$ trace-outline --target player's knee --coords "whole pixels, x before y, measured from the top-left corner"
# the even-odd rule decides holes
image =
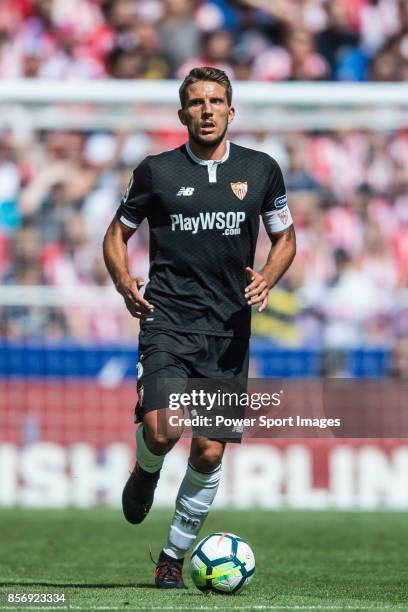
[[[222,453],[218,447],[211,446],[207,446],[199,450],[199,451],[192,459],[193,466],[197,469],[203,472],[209,472],[216,468],[221,462],[222,458]]]
[[[170,450],[175,444],[178,440],[180,438],[176,436],[171,437],[163,433],[160,433],[156,431],[151,431],[146,434],[147,445],[152,452],[159,455],[164,454]]]
[[[176,444],[182,433],[182,428],[170,426],[166,417],[166,411],[159,411],[157,412],[150,412],[146,414],[143,421],[144,435],[148,448],[152,453],[160,455],[166,454]]]

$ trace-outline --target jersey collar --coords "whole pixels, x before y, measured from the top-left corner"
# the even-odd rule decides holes
[[[230,151],[230,143],[227,139],[226,146],[226,151],[223,157],[219,160],[204,160],[196,156],[191,149],[188,142],[185,143],[186,150],[191,159],[196,163],[202,165],[211,166],[215,164],[219,164],[224,163],[228,159]]]

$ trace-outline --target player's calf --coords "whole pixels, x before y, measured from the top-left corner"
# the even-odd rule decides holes
[[[160,475],[161,468],[164,460],[164,455],[156,455],[149,449],[146,443],[144,433],[144,426],[140,425],[136,433],[137,455],[137,462],[126,483],[122,495],[122,502],[123,514],[128,521],[133,524],[139,524],[145,519],[153,503],[154,494]]]
[[[134,469],[130,475],[127,481],[122,494],[122,502],[123,514],[128,521],[133,524],[139,524],[145,519],[153,503],[154,494],[160,475],[161,468],[163,464],[166,452],[176,443],[177,439],[169,440],[157,432],[156,428],[151,426],[151,422],[153,414],[149,412],[149,418],[145,417],[146,423],[140,426],[136,433],[137,455],[137,461]],[[153,439],[155,445],[151,444]]]

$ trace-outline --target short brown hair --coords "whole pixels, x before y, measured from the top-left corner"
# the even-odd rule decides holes
[[[220,84],[225,88],[228,104],[230,107],[232,100],[232,88],[229,78],[225,72],[219,69],[211,67],[200,67],[196,68],[193,68],[185,78],[179,89],[179,94],[181,106],[183,109],[185,106],[187,97],[186,92],[187,89],[190,85],[199,81],[212,81]]]

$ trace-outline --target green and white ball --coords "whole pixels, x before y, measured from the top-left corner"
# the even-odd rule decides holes
[[[211,591],[224,594],[235,594],[241,591],[252,579],[255,569],[255,558],[250,546],[238,536],[230,533],[213,533],[199,542],[192,553],[190,566],[192,579],[197,588],[203,592]]]

